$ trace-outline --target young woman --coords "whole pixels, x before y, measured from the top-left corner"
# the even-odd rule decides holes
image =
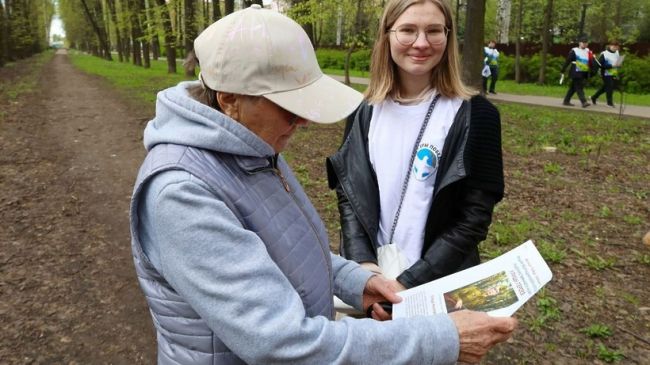
[[[502,199],[504,190],[499,112],[491,103],[464,85],[460,78],[459,57],[452,14],[448,2],[441,0],[391,0],[385,8],[372,56],[370,85],[365,94],[365,101],[348,120],[343,143],[338,152],[327,160],[330,187],[335,188],[338,197],[342,235],[340,251],[343,256],[361,263],[369,269],[396,279],[403,288],[411,288],[480,263],[477,245],[486,237],[495,205]]]

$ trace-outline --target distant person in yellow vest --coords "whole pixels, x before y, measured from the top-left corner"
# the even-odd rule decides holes
[[[582,36],[579,40],[579,45],[571,50],[560,72],[564,74],[566,69],[570,66],[569,72],[569,76],[571,80],[569,84],[569,88],[564,98],[563,105],[568,106],[575,106],[570,102],[574,93],[577,93],[583,108],[587,107],[591,104],[587,100],[584,93],[584,87],[590,75],[590,72],[593,56],[592,52],[588,49],[588,40],[586,36]]]
[[[599,96],[606,92],[607,106],[614,108],[615,106],[613,102],[613,92],[617,85],[619,78],[619,70],[622,62],[622,58],[619,53],[619,43],[616,41],[610,41],[606,50],[601,53],[598,60],[599,66],[601,70],[601,75],[603,82],[602,86],[591,98],[592,103],[595,105]]]
[[[496,94],[495,87],[496,83],[498,79],[498,64],[499,52],[496,48],[496,41],[490,39],[488,46],[484,47],[484,60],[485,64],[489,69],[490,71],[488,76],[483,75],[483,90],[484,94],[488,94],[488,78],[491,78],[489,89],[489,93]]]

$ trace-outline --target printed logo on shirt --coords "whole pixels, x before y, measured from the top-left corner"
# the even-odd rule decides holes
[[[426,143],[423,143],[419,146],[413,166],[413,173],[416,180],[420,181],[424,181],[433,175],[437,169],[440,156],[440,153],[436,147]]]

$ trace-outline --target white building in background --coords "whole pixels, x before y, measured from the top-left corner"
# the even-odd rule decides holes
[[[65,46],[63,40],[65,37],[65,32],[63,28],[63,24],[59,16],[55,14],[52,19],[50,24],[49,39],[49,45],[53,47],[58,48]]]

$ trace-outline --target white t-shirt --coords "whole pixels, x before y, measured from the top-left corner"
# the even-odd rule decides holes
[[[392,227],[399,203],[403,186],[414,144],[434,95],[417,105],[402,105],[388,99],[374,107],[369,132],[369,158],[377,176],[380,199],[380,219],[378,235],[378,241],[380,245],[388,244]],[[420,259],[423,245],[424,229],[431,204],[438,165],[445,139],[462,102],[460,98],[450,99],[440,96],[419,145],[393,239],[393,241],[408,260],[410,266]]]

